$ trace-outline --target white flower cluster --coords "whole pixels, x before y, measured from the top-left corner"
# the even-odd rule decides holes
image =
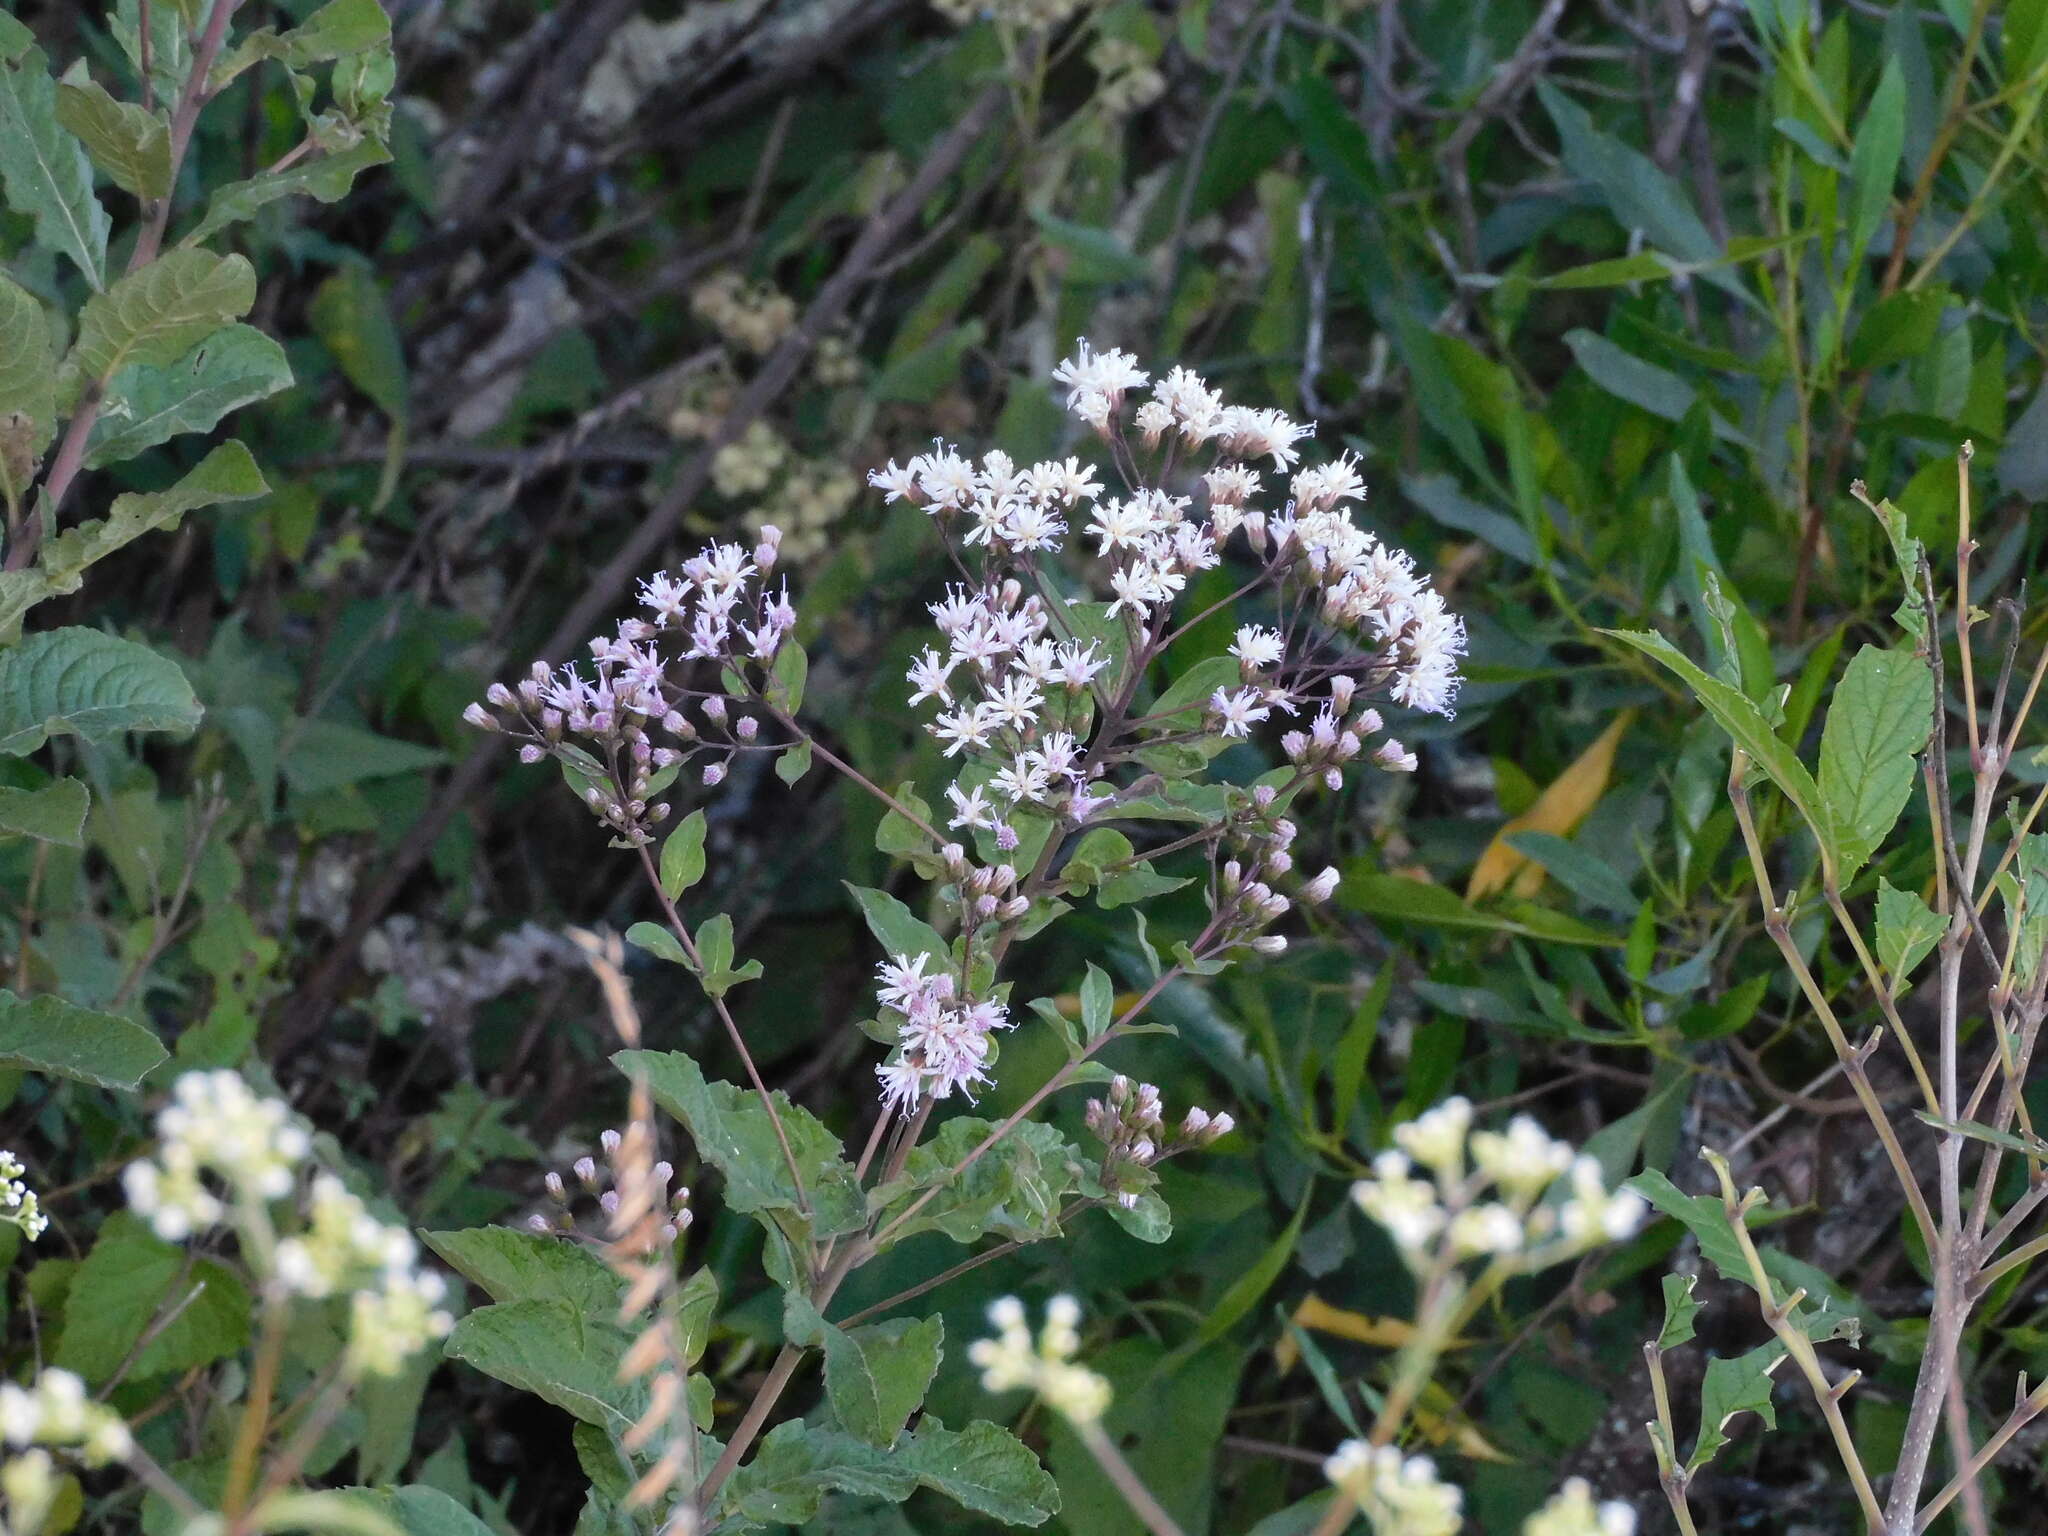
[[[43,1446],[77,1448],[87,1465],[97,1466],[126,1457],[133,1448],[127,1425],[117,1411],[88,1397],[82,1379],[68,1370],[52,1368],[42,1371],[31,1388],[0,1382],[0,1437],[11,1447]]]
[[[1552,1138],[1528,1115],[1515,1118],[1504,1133],[1471,1130],[1472,1105],[1455,1096],[1394,1130],[1395,1147],[1377,1156],[1372,1176],[1353,1185],[1355,1203],[1386,1230],[1413,1269],[1485,1256],[1520,1272],[1532,1272],[1633,1233],[1646,1215],[1647,1205],[1635,1193],[1609,1191],[1597,1161]],[[1561,1184],[1561,1199],[1544,1198]]]
[[[1234,1129],[1234,1119],[1227,1113],[1210,1114],[1200,1107],[1190,1108],[1176,1132],[1167,1131],[1159,1090],[1152,1084],[1136,1083],[1120,1073],[1111,1080],[1106,1098],[1087,1101],[1085,1116],[1087,1128],[1105,1147],[1098,1175],[1103,1186],[1125,1209],[1136,1208],[1142,1195],[1156,1180],[1146,1171],[1178,1153],[1207,1146]]]
[[[1622,1501],[1610,1501],[1596,1505],[1589,1482],[1581,1478],[1571,1478],[1545,1506],[1525,1522],[1522,1536],[1635,1536],[1637,1520],[1634,1510]]]
[[[991,999],[971,1000],[956,996],[955,976],[943,970],[926,974],[928,955],[898,955],[878,966],[877,1003],[898,1027],[897,1047],[890,1060],[877,1067],[885,1110],[897,1110],[907,1116],[925,1099],[947,1099],[957,1090],[972,1101],[974,1088],[988,1081],[986,1069],[991,1057],[993,1031],[1013,1026],[1004,1005]]]
[[[35,1241],[48,1226],[47,1217],[42,1213],[38,1197],[24,1182],[25,1166],[9,1151],[0,1150],[0,1221],[17,1227],[28,1240]]]
[[[1023,1304],[1014,1296],[1001,1297],[988,1308],[988,1317],[999,1331],[997,1338],[977,1340],[969,1346],[968,1360],[982,1370],[982,1387],[989,1392],[1030,1389],[1062,1416],[1078,1425],[1098,1422],[1112,1399],[1107,1379],[1072,1361],[1080,1345],[1080,1307],[1073,1297],[1062,1294],[1049,1299],[1044,1323],[1035,1341],[1029,1331]]]
[[[259,1098],[238,1074],[224,1070],[184,1073],[173,1086],[172,1101],[158,1114],[156,1126],[160,1144],[155,1160],[143,1159],[127,1166],[123,1178],[128,1204],[166,1241],[177,1241],[209,1229],[227,1218],[229,1207],[204,1179],[209,1173],[229,1188],[230,1198],[262,1204],[282,1198],[293,1190],[298,1166],[310,1148],[310,1139],[283,1102]]]
[[[1462,1524],[1462,1490],[1439,1479],[1434,1461],[1425,1456],[1406,1457],[1394,1446],[1375,1447],[1362,1440],[1345,1441],[1324,1463],[1325,1474],[1341,1496],[1350,1500],[1365,1514],[1376,1536],[1455,1536]]]
[[[54,1511],[65,1482],[49,1449],[71,1450],[89,1468],[128,1458],[133,1446],[128,1426],[117,1411],[88,1397],[83,1381],[70,1371],[54,1368],[43,1371],[29,1389],[13,1383],[0,1384],[0,1440],[17,1452],[0,1465],[0,1496],[5,1498],[5,1515],[0,1530],[19,1533],[40,1531]]]
[[[615,637],[591,640],[592,674],[588,677],[572,665],[553,670],[538,661],[514,690],[498,683],[463,713],[470,725],[523,738],[520,760],[531,763],[558,754],[595,778],[609,761],[624,765],[624,796],[614,798],[593,782],[584,796],[597,817],[631,843],[645,844],[670,807],[650,801],[657,775],[705,754],[701,780],[708,788],[722,782],[739,751],[774,749],[758,739],[759,717],[728,707],[726,694],[671,686],[660,639],[680,635],[684,661],[772,663],[797,618],[786,587],[771,591],[766,582],[778,559],[781,531],[766,525],[752,551],[738,543],[712,544],[673,572],[661,572],[641,583],[640,604],[652,617],[620,621]],[[594,753],[566,745],[570,735],[589,740]],[[658,727],[674,745],[654,746],[652,732]],[[694,702],[701,726],[681,706]]]
[[[1228,541],[1241,532],[1291,618],[1287,631],[1246,624],[1230,649],[1240,664],[1240,686],[1216,689],[1207,702],[1208,723],[1223,737],[1246,737],[1258,723],[1318,705],[1308,729],[1287,734],[1289,759],[1337,785],[1342,767],[1383,724],[1368,695],[1447,715],[1457,693],[1464,629],[1406,555],[1358,528],[1341,505],[1364,494],[1350,459],[1294,473],[1284,510],[1271,514],[1253,506],[1262,479],[1247,461],[1266,457],[1282,472],[1297,463],[1296,443],[1312,431],[1275,411],[1230,405],[1186,368],[1169,372],[1131,421],[1149,451],[1170,431],[1176,439],[1158,478],[1170,481],[1172,453],[1206,448],[1216,459],[1185,496],[1142,480],[1122,416],[1127,397],[1149,381],[1127,352],[1095,352],[1085,344],[1055,371],[1073,413],[1103,434],[1131,488],[1124,497],[1108,497],[1094,470],[1073,457],[1021,467],[998,449],[973,462],[946,444],[869,476],[889,497],[921,506],[984,560],[981,580],[957,585],[931,610],[947,648],[927,648],[908,669],[913,703],[935,707],[928,731],[969,770],[950,791],[956,827],[1003,829],[1012,810],[1030,808],[1077,823],[1115,804],[1100,784],[1114,764],[1084,740],[1098,701],[1088,696],[1112,658],[1045,599],[1036,557],[1062,548],[1076,517],[1107,571],[1107,620],[1122,622],[1127,638],[1151,645],[1166,636],[1173,605],[1193,574],[1218,566]],[[1412,769],[1414,756],[1390,739],[1372,757],[1382,768]],[[1186,739],[1184,719],[1160,720],[1154,740]]]
[[[157,1157],[132,1163],[123,1173],[130,1207],[170,1242],[194,1236],[255,1206],[266,1206],[293,1194],[311,1139],[282,1102],[258,1097],[236,1073],[222,1071],[185,1073],[173,1086],[173,1101],[157,1115]],[[351,1291],[352,1321],[346,1364],[357,1375],[394,1375],[410,1355],[452,1329],[453,1317],[441,1307],[446,1287],[441,1275],[419,1268],[417,1246],[408,1231],[379,1222],[331,1173],[317,1172],[311,1182],[301,1225],[269,1248],[270,1277],[288,1294],[316,1300]],[[208,1181],[209,1177],[226,1190],[226,1199]],[[270,1232],[266,1216],[257,1225]]]
[[[1097,39],[1088,50],[1088,62],[1099,78],[1095,102],[1110,117],[1125,117],[1149,105],[1165,92],[1166,82],[1150,53],[1128,39],[1106,36]]]

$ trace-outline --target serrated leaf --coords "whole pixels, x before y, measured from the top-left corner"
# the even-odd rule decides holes
[[[123,190],[141,199],[157,199],[170,194],[173,174],[168,126],[163,119],[135,104],[118,101],[92,80],[82,59],[58,81],[56,111],[59,123],[81,141],[91,159]]]
[[[913,1475],[924,1487],[943,1494],[969,1509],[1010,1525],[1038,1526],[1061,1507],[1056,1484],[1029,1449],[1008,1430],[987,1421],[972,1421],[959,1431],[951,1431],[931,1415],[926,1415],[913,1435],[897,1450],[898,1465]]]
[[[699,809],[691,812],[670,834],[663,845],[659,867],[662,890],[674,901],[702,878],[706,867],[705,844],[707,825],[703,811]]]
[[[76,779],[64,778],[34,790],[0,786],[0,832],[12,833],[75,848],[83,846],[83,823],[89,807],[89,796],[85,785]]]
[[[181,248],[192,248],[229,225],[249,219],[267,205],[286,198],[303,195],[323,204],[335,203],[348,193],[360,172],[389,162],[390,152],[380,141],[367,137],[354,145],[283,170],[222,186],[213,195],[202,218],[180,241]]]
[[[70,627],[38,633],[0,654],[0,755],[23,755],[39,748],[51,734],[74,734],[97,744],[129,731],[191,732],[201,719],[201,708],[182,670],[171,660],[142,645],[89,629]]]
[[[942,1318],[897,1319],[847,1330],[825,1320],[799,1291],[785,1295],[785,1334],[792,1343],[822,1349],[827,1394],[841,1425],[859,1438],[885,1451],[896,1443],[907,1420],[923,1402],[942,1357],[944,1329]]]
[[[700,1157],[725,1175],[725,1205],[742,1214],[767,1214],[800,1218],[800,1201],[768,1115],[756,1094],[732,1084],[708,1081],[690,1058],[679,1052],[625,1051],[611,1058],[623,1073],[645,1077],[657,1102],[688,1129]],[[836,1138],[814,1116],[778,1092],[771,1094],[811,1205],[811,1235],[826,1236],[856,1230],[866,1222],[866,1200]]]
[[[91,469],[122,461],[180,434],[210,431],[229,413],[290,387],[294,377],[282,347],[259,329],[236,323],[213,333],[168,367],[135,366],[122,370],[109,384],[101,414],[88,441],[86,464]]]
[[[965,1245],[990,1232],[1028,1242],[1055,1235],[1064,1202],[1077,1191],[1084,1166],[1078,1153],[1052,1125],[1026,1120],[960,1173],[953,1172],[996,1129],[994,1123],[976,1116],[957,1116],[944,1122],[936,1134],[911,1152],[900,1179],[876,1189],[873,1199],[885,1229],[927,1189],[936,1187],[939,1192],[890,1235],[891,1245],[922,1231],[937,1230]]]
[[[1690,1341],[1696,1336],[1695,1321],[1702,1305],[1693,1295],[1698,1277],[1691,1275],[1665,1274],[1662,1284],[1665,1311],[1663,1324],[1656,1342],[1659,1350],[1669,1350]]]
[[[10,207],[33,218],[38,243],[69,258],[96,291],[104,287],[105,254],[110,226],[109,216],[93,194],[91,164],[82,145],[57,121],[57,90],[39,50],[29,49],[14,67],[0,66],[0,181]]]
[[[978,1420],[956,1433],[928,1415],[917,1431],[893,1452],[884,1452],[848,1434],[791,1420],[765,1435],[752,1461],[732,1477],[717,1512],[742,1528],[765,1524],[807,1526],[818,1516],[825,1493],[835,1490],[899,1503],[921,1485],[1007,1524],[1036,1526],[1058,1510],[1057,1487],[1026,1446],[998,1426]]]
[[[64,364],[65,373],[82,384],[107,382],[123,368],[137,365],[162,367],[175,362],[202,340],[249,312],[257,296],[254,270],[244,257],[197,250],[170,251],[89,299],[81,312],[78,337]]]
[[[589,1316],[608,1317],[618,1306],[622,1282],[599,1255],[577,1241],[500,1227],[421,1232],[422,1239],[451,1266],[500,1304],[531,1300],[562,1302]]]
[[[1913,653],[1864,646],[1852,660],[1833,695],[1823,731],[1818,788],[1834,826],[1839,862],[1837,877],[1845,885],[1889,833],[1910,797],[1915,777],[1915,757],[1932,732],[1933,680],[1928,666]]]
[[[1689,1474],[1706,1465],[1731,1440],[1726,1431],[1728,1423],[1741,1412],[1755,1412],[1771,1430],[1777,1426],[1771,1400],[1771,1373],[1785,1355],[1784,1346],[1774,1339],[1739,1357],[1710,1359],[1701,1392],[1700,1428],[1695,1447],[1685,1466]]]
[[[462,1318],[443,1344],[445,1355],[550,1402],[583,1421],[618,1435],[630,1426],[642,1409],[644,1389],[618,1380],[619,1364],[632,1339],[620,1327],[562,1301],[533,1299],[483,1307]]]
[[[1890,995],[1897,996],[1916,967],[1940,939],[1949,924],[1916,893],[1898,890],[1880,875],[1875,910],[1877,956],[1888,974]]]
[[[334,356],[346,377],[401,427],[409,422],[410,379],[401,339],[391,317],[382,288],[368,265],[350,262],[322,283],[309,306],[308,317],[316,334]]]
[[[72,1280],[54,1363],[96,1385],[107,1380],[143,1339],[164,1308],[177,1305],[194,1288],[199,1293],[145,1344],[129,1368],[129,1379],[143,1380],[204,1365],[238,1352],[249,1343],[252,1300],[246,1288],[230,1269],[209,1260],[191,1261],[183,1247],[158,1239],[133,1215],[119,1211],[109,1219]]]
[[[150,1031],[126,1019],[79,1006],[49,995],[25,999],[12,991],[0,990],[0,1067],[20,1068],[109,1088],[134,1089],[168,1054]]]

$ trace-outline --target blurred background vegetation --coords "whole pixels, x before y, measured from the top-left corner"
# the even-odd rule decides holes
[[[642,918],[646,900],[547,766],[523,767],[458,721],[489,680],[580,649],[643,574],[705,536],[776,523],[797,573],[813,715],[840,753],[884,784],[928,751],[901,699],[937,547],[923,516],[866,492],[865,471],[943,434],[1036,457],[1068,433],[1045,376],[1077,335],[1201,369],[1237,399],[1286,407],[1362,455],[1373,527],[1413,549],[1472,627],[1472,674],[1457,721],[1416,732],[1420,773],[1371,779],[1305,831],[1298,862],[1343,866],[1341,902],[1281,959],[1165,998],[1181,1038],[1133,1042],[1115,1065],[1236,1115],[1242,1131],[1165,1180],[1177,1232],[1154,1249],[1093,1214],[1072,1244],[989,1265],[932,1296],[962,1339],[992,1294],[1070,1288],[1120,1341],[1100,1355],[1129,1457],[1189,1532],[1279,1531],[1373,1391],[1409,1302],[1406,1271],[1343,1196],[1393,1122],[1449,1092],[1528,1109],[1623,1173],[1649,1166],[1698,1192],[1697,1147],[1722,1146],[1793,1215],[1769,1233],[1784,1282],[1829,1291],[1866,1321],[1854,1430],[1882,1465],[1899,1433],[1925,1265],[1870,1141],[1770,950],[1725,802],[1726,744],[1664,677],[1602,628],[1656,628],[1757,691],[1788,685],[1782,735],[1801,741],[1843,646],[1888,633],[1891,551],[1850,483],[1893,497],[1941,566],[1954,560],[1959,444],[1974,443],[1982,590],[2036,569],[2048,482],[2046,4],[1669,0],[996,0],[389,0],[399,63],[390,162],[338,205],[277,202],[236,233],[299,385],[237,418],[273,490],[133,547],[37,620],[111,626],[175,651],[208,710],[190,741],[56,749],[96,790],[82,848],[0,840],[0,943],[22,988],[146,1018],[187,1066],[259,1062],[416,1227],[517,1221],[619,1110],[604,1016],[560,929]],[[1508,1530],[1569,1472],[1661,1522],[1640,1346],[1661,1317],[1657,1276],[1699,1261],[1671,1220],[1570,1273],[1514,1287],[1457,1354],[1422,1416],[1486,1530]],[[739,775],[712,799],[710,908],[729,908],[767,977],[734,998],[770,1079],[842,1130],[869,1115],[868,938],[840,883],[889,884],[872,806],[826,779]],[[356,1479],[433,1482],[507,1532],[571,1529],[584,1502],[569,1416],[473,1374],[423,1367],[343,1428]],[[1852,1518],[1811,1405],[1781,1394],[1775,1438],[1744,1430],[1692,1493],[1704,1529],[1831,1532]],[[106,1196],[142,1119],[77,1086],[10,1077],[3,1134],[59,1190]],[[199,1308],[135,1352],[169,1266],[127,1338],[92,1348],[131,1414],[176,1404],[184,1375],[242,1348],[234,1306]],[[710,1346],[722,1396],[743,1400],[779,1335],[751,1224],[729,1217],[692,1231],[737,1307]],[[194,153],[208,185],[254,173],[297,142],[284,79],[252,70],[208,117]],[[56,1336],[96,1233],[75,1216],[44,1240],[11,1299],[10,1328]],[[1975,1361],[2048,1372],[2040,1278],[2021,1270],[1972,1326]],[[695,986],[651,966],[634,977],[651,1038],[734,1076]],[[1062,1428],[1032,1419],[1077,1536],[1137,1529]],[[1138,930],[1092,912],[1064,925],[1047,967],[1140,969]],[[54,56],[116,65],[115,43],[87,7],[14,3]],[[1996,1529],[2038,1529],[2041,1437],[2030,1430],[1996,1474]],[[1763,1337],[1752,1304],[1711,1305],[1676,1380]],[[191,438],[86,483],[89,499],[169,484],[205,450]],[[870,1511],[837,1497],[829,1530],[965,1530],[955,1509]],[[0,250],[16,280],[47,295],[71,283],[4,217]],[[1058,1046],[1019,1031],[996,1108],[1020,1099]],[[915,1242],[861,1274],[859,1307],[923,1273]],[[976,1400],[968,1367],[949,1359],[930,1406],[956,1422]],[[1924,836],[1880,864],[1902,889],[1931,878]],[[1876,1015],[1825,945],[1816,966],[1855,1019]]]

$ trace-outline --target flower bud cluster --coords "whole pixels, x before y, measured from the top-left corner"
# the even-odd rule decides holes
[[[9,1151],[0,1150],[0,1221],[15,1226],[30,1242],[38,1239],[48,1225],[47,1217],[42,1213],[38,1197],[24,1182],[25,1166]]]
[[[729,268],[704,279],[690,292],[690,309],[729,342],[747,352],[762,354],[772,349],[794,325],[798,314],[793,300],[769,283],[749,280]]]
[[[1105,114],[1113,118],[1129,116],[1156,101],[1165,89],[1165,80],[1147,51],[1128,39],[1105,36],[1098,39],[1089,49],[1088,62],[1100,79],[1094,101]]]
[[[669,677],[672,663],[703,661],[738,670],[769,667],[797,619],[786,589],[770,590],[767,580],[779,560],[781,532],[769,524],[751,551],[738,543],[712,544],[673,573],[663,571],[641,583],[640,604],[652,617],[622,621],[614,638],[591,641],[592,673],[587,676],[572,665],[555,670],[538,661],[515,689],[498,683],[464,713],[468,723],[522,740],[521,761],[560,757],[590,780],[583,797],[595,816],[628,844],[645,845],[671,808],[653,798],[681,765],[703,758],[699,778],[707,788],[722,783],[737,752],[778,747],[759,740],[760,719],[744,705],[729,705],[726,694],[687,689]],[[680,640],[679,655],[664,655],[663,643]]]
[[[1111,1080],[1106,1098],[1090,1100],[1086,1106],[1086,1127],[1105,1147],[1099,1178],[1104,1188],[1126,1209],[1134,1208],[1154,1180],[1148,1170],[1177,1153],[1206,1147],[1234,1128],[1234,1121],[1228,1113],[1211,1114],[1198,1107],[1191,1108],[1176,1131],[1167,1131],[1159,1093],[1155,1085],[1133,1082],[1121,1073]]]
[[[1504,1133],[1471,1130],[1473,1107],[1463,1097],[1454,1097],[1395,1129],[1396,1148],[1378,1154],[1372,1176],[1353,1185],[1355,1203],[1387,1232],[1406,1261],[1418,1272],[1483,1256],[1515,1273],[1533,1272],[1634,1233],[1648,1209],[1633,1192],[1609,1190],[1597,1161],[1552,1138],[1529,1116],[1518,1116]]]
[[[42,1371],[30,1387],[0,1382],[0,1441],[19,1452],[0,1465],[0,1494],[5,1500],[5,1516],[0,1528],[23,1533],[41,1530],[55,1508],[64,1480],[49,1449],[71,1450],[89,1468],[128,1458],[134,1444],[121,1413],[88,1397],[83,1380],[68,1370],[53,1368]]]
[[[1080,1307],[1071,1295],[1055,1295],[1047,1304],[1045,1321],[1036,1339],[1031,1335],[1022,1303],[1014,1296],[1001,1297],[988,1308],[989,1320],[999,1331],[995,1338],[977,1340],[969,1346],[968,1359],[982,1371],[982,1387],[989,1392],[1029,1389],[1070,1422],[1087,1425],[1098,1421],[1109,1406],[1112,1392],[1106,1378],[1072,1361],[1080,1346]]]
[[[1254,788],[1244,805],[1233,810],[1224,838],[1235,854],[1218,867],[1211,901],[1218,949],[1245,946],[1264,954],[1282,954],[1288,945],[1285,936],[1263,932],[1292,909],[1297,901],[1310,907],[1327,901],[1339,884],[1339,872],[1332,866],[1299,885],[1294,899],[1275,888],[1295,870],[1291,849],[1299,830],[1293,821],[1276,813],[1277,797],[1270,785]]]
[[[1434,1461],[1426,1456],[1405,1457],[1395,1446],[1373,1446],[1362,1440],[1345,1441],[1324,1463],[1324,1473],[1342,1497],[1349,1499],[1365,1514],[1375,1536],[1456,1536],[1462,1525],[1462,1491],[1440,1479]]]
[[[122,1178],[131,1208],[168,1241],[197,1236],[224,1222],[243,1222],[247,1249],[285,1294],[317,1300],[351,1291],[352,1321],[345,1366],[355,1375],[392,1375],[414,1353],[453,1328],[441,1275],[419,1268],[417,1244],[404,1228],[379,1222],[331,1173],[315,1172],[298,1226],[272,1243],[274,1225],[265,1208],[293,1194],[311,1141],[282,1101],[259,1098],[235,1072],[221,1071],[184,1073],[173,1086],[172,1102],[157,1115],[158,1154],[129,1165]]]
[[[604,1163],[586,1154],[574,1160],[566,1180],[560,1171],[548,1171],[543,1181],[550,1210],[529,1215],[526,1226],[536,1233],[568,1237],[580,1235],[578,1196],[594,1199],[606,1241],[621,1207],[622,1191],[631,1181],[631,1172],[622,1164],[623,1134],[609,1128],[599,1136]],[[652,1248],[673,1245],[691,1225],[690,1188],[680,1185],[670,1188],[676,1172],[672,1164],[663,1159],[652,1164],[646,1198],[663,1211],[662,1219],[652,1227]]]
[[[831,533],[860,494],[860,484],[853,474],[839,464],[821,460],[797,460],[791,464],[781,483],[763,505],[748,514],[747,526],[758,531],[771,523],[782,530],[781,554],[785,561],[803,563],[827,551]]]
[[[1368,739],[1384,730],[1384,721],[1378,710],[1359,701],[1358,684],[1348,673],[1330,679],[1329,697],[1304,729],[1285,731],[1280,742],[1288,761],[1300,772],[1315,776],[1331,791],[1340,788],[1346,766],[1361,757]],[[1385,772],[1413,772],[1418,765],[1418,757],[1389,735],[1365,755],[1372,765]]]

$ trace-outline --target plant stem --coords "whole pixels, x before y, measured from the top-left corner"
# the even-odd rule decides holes
[[[1077,1436],[1141,1522],[1153,1536],[1185,1536],[1179,1526],[1158,1502],[1097,1422],[1091,1420],[1072,1424]]]

